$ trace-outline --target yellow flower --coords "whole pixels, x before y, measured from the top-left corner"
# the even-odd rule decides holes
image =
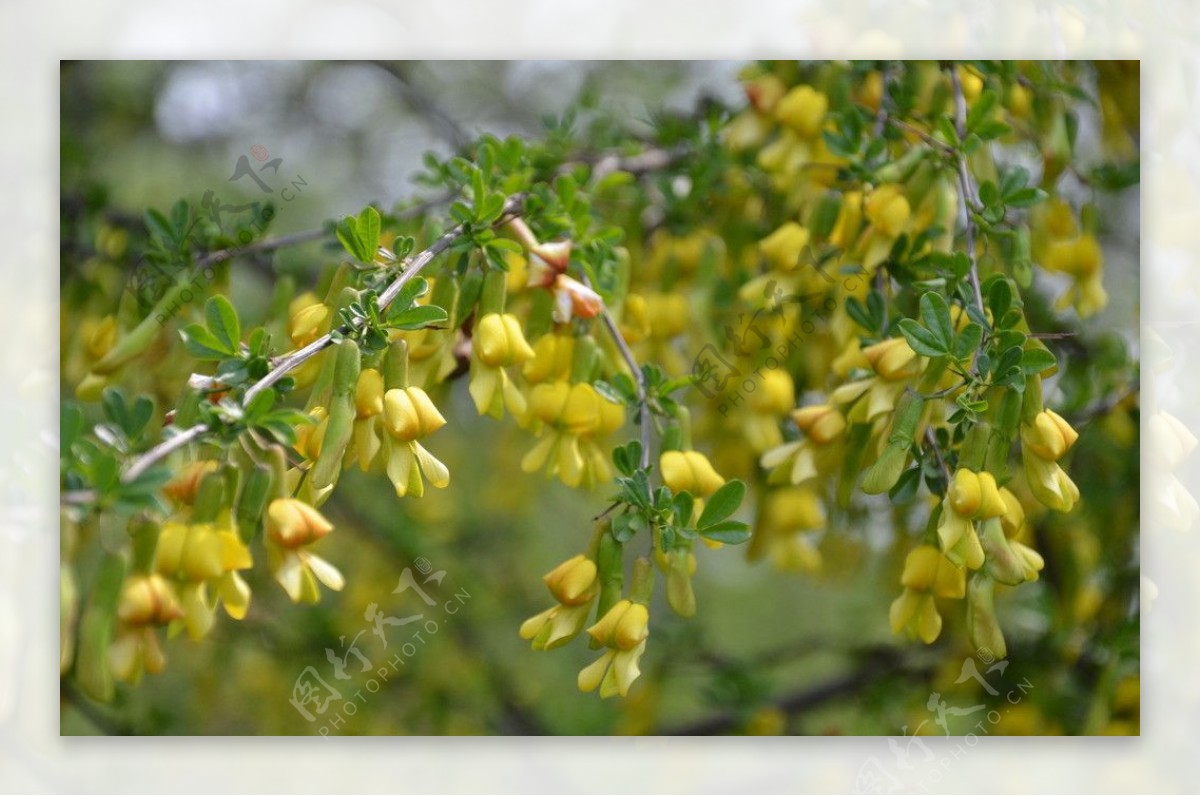
[[[1071,512],[1079,498],[1079,489],[1056,462],[1043,459],[1027,449],[1023,454],[1024,472],[1031,491],[1037,500],[1051,509],[1062,512]]]
[[[559,565],[545,575],[543,579],[551,593],[559,603],[570,606],[574,606],[589,603],[598,590],[596,563],[583,555],[579,554]]]
[[[1021,428],[1021,437],[1024,447],[1038,457],[1051,461],[1058,461],[1073,445],[1078,438],[1078,434],[1067,421],[1052,410],[1044,410],[1035,416],[1033,424],[1023,424]]]
[[[846,421],[842,414],[829,404],[821,404],[802,407],[794,411],[792,415],[799,428],[811,439],[818,444],[825,445],[839,438],[846,428]]]
[[[808,244],[810,236],[808,230],[792,220],[784,224],[759,243],[758,247],[759,251],[772,267],[780,271],[786,272],[794,270],[801,265],[801,257]]]
[[[220,527],[212,523],[186,524],[173,520],[164,524],[160,530],[155,553],[154,569],[157,573],[174,581],[182,608],[182,619],[191,637],[200,638],[207,634],[212,625],[215,606],[209,604],[207,587],[210,582],[216,586],[218,599],[232,618],[240,619],[245,616],[250,600],[250,589],[236,571],[252,567],[250,552],[233,529]]]
[[[908,552],[901,580],[905,590],[890,606],[889,617],[892,633],[907,632],[910,637],[919,637],[925,644],[932,644],[940,634],[942,619],[937,610],[935,597],[962,599],[966,593],[965,571],[949,560],[937,548],[927,545],[921,545]]]
[[[533,472],[546,467],[547,477],[557,476],[569,487],[590,486],[607,481],[612,477],[608,457],[595,440],[613,433],[625,423],[624,405],[611,402],[599,394],[589,383],[568,384],[564,380],[537,384],[530,396],[530,416],[544,424],[539,433],[541,438],[522,460],[521,467],[526,472]]]
[[[791,128],[804,138],[813,138],[820,134],[829,103],[827,97],[810,86],[802,85],[792,89],[778,101],[775,111],[776,120]]]
[[[481,318],[475,328],[472,349],[474,359],[470,372],[469,391],[479,413],[500,417],[506,407],[512,415],[521,416],[527,411],[525,399],[506,371],[505,367],[522,364],[534,358],[535,353],[525,339],[519,321],[511,314],[489,313]]]
[[[154,674],[165,669],[166,659],[159,644],[155,628],[180,619],[184,614],[171,586],[160,574],[128,576],[122,587],[117,609],[117,626],[113,640],[107,651],[108,664],[115,678],[123,681],[136,682],[144,671]]]
[[[725,484],[725,480],[715,470],[706,456],[696,451],[665,451],[660,458],[660,466],[663,482],[675,493],[686,491],[698,497],[709,497]]]
[[[919,357],[903,337],[888,339],[863,349],[862,352],[873,370],[882,378],[889,381],[909,379],[919,374],[924,368],[926,361],[923,357]]]
[[[634,680],[640,675],[638,661],[644,652],[648,635],[648,610],[645,605],[624,599],[617,602],[588,632],[596,642],[609,648],[600,658],[580,671],[577,681],[580,689],[586,693],[600,687],[600,697],[606,698],[616,694],[625,696]]]
[[[383,416],[388,435],[384,440],[385,469],[399,498],[409,494],[420,498],[424,493],[424,479],[428,479],[431,485],[437,488],[445,488],[449,483],[449,472],[445,465],[428,451],[418,440],[433,433],[445,425],[446,421],[423,390],[418,387],[388,389],[383,398]]]
[[[332,525],[318,510],[295,498],[281,498],[272,501],[267,510],[267,533],[268,565],[273,575],[293,602],[318,602],[320,594],[317,581],[336,591],[340,591],[344,585],[344,578],[334,566],[307,549],[311,543],[324,537],[334,529]]]

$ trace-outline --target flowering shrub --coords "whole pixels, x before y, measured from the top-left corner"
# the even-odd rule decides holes
[[[706,605],[693,580],[705,560],[742,555],[806,577],[829,569],[828,555],[856,524],[879,526],[896,561],[894,603],[874,607],[898,635],[929,646],[951,629],[973,648],[1004,659],[1010,646],[996,600],[1056,569],[1044,609],[1072,634],[1089,621],[1089,546],[1047,539],[1047,511],[1071,516],[1097,497],[1073,477],[1072,450],[1091,432],[1116,435],[1114,415],[1137,427],[1129,362],[1094,359],[1078,325],[1107,304],[1097,211],[1077,190],[1123,190],[1138,129],[1118,98],[1138,77],[1115,64],[761,63],[744,70],[745,104],[662,122],[652,141],[601,131],[572,140],[479,137],[451,158],[427,158],[424,183],[443,200],[390,211],[372,206],[329,225],[325,235],[341,245],[312,284],[282,287],[265,318],[248,325],[227,271],[241,253],[217,231],[195,232],[196,210],[181,200],[169,213],[147,210],[143,234],[127,244],[101,224],[99,261],[120,269],[137,253],[171,266],[172,280],[153,304],[100,315],[64,291],[64,311],[84,318],[64,329],[62,436],[63,678],[101,702],[188,652],[163,636],[207,637],[217,622],[244,620],[263,583],[245,574],[262,567],[293,602],[313,603],[355,581],[319,554],[338,546],[337,525],[322,511],[350,467],[387,478],[398,501],[420,501],[428,489],[472,491],[438,456],[439,445],[457,432],[444,407],[461,381],[477,414],[520,428],[527,446],[503,453],[512,467],[562,482],[593,508],[591,526],[570,530],[578,552],[544,574],[549,606],[512,630],[540,653],[587,641],[599,655],[577,673],[580,691],[633,698],[647,651]],[[1095,113],[1110,162],[1077,163],[1075,134],[1082,111]]]

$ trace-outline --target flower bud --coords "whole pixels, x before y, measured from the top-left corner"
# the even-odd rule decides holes
[[[766,73],[746,83],[744,89],[747,98],[756,111],[763,114],[772,114],[787,91],[787,87],[781,78],[774,74]]]
[[[123,622],[132,625],[162,625],[181,617],[183,613],[170,587],[162,576],[155,574],[133,576],[127,579],[120,594],[116,616]]]
[[[185,466],[180,473],[163,487],[164,493],[181,505],[192,505],[195,501],[200,483],[204,476],[217,469],[217,462],[210,460],[193,462]]]
[[[922,367],[922,361],[903,337],[888,339],[861,350],[874,371],[885,380],[896,381],[917,375]]]
[[[383,413],[384,381],[380,372],[375,369],[365,369],[360,372],[357,383],[355,401],[357,417],[361,419],[375,416]]]
[[[799,428],[811,439],[818,444],[825,445],[839,438],[846,428],[846,421],[842,414],[833,406],[825,404],[802,407],[794,411],[792,415]]]
[[[302,308],[290,316],[289,325],[289,335],[295,345],[301,347],[311,343],[327,331],[331,317],[331,311],[327,306],[321,303],[316,303]]]
[[[310,543],[323,537],[333,530],[333,526],[319,511],[308,504],[293,498],[281,498],[272,501],[267,508],[267,533],[270,539],[287,548],[296,548]]]
[[[590,601],[595,594],[597,582],[597,568],[595,562],[580,554],[562,563],[545,575],[543,579],[550,591],[557,601],[565,605],[579,605]]]
[[[792,409],[795,400],[794,393],[794,386],[791,376],[782,368],[769,369],[763,373],[760,388],[755,390],[750,397],[749,403],[753,411],[766,415],[781,415]]]

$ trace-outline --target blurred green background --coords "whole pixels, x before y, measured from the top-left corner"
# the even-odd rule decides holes
[[[478,416],[460,379],[442,409],[450,425],[427,446],[451,468],[452,486],[417,500],[396,500],[386,479],[348,471],[325,511],[337,530],[315,548],[347,576],[347,588],[312,607],[293,605],[260,567],[249,574],[254,604],[242,623],[223,617],[201,643],[178,637],[167,643],[168,668],[100,707],[66,694],[61,717],[62,734],[423,734],[576,734],[710,732],[898,734],[933,718],[925,704],[935,689],[950,703],[971,706],[991,699],[974,680],[955,684],[968,657],[958,611],[950,612],[941,640],[932,649],[893,638],[886,622],[907,543],[881,530],[891,518],[887,506],[871,502],[852,518],[837,519],[821,543],[829,575],[801,576],[746,563],[741,550],[697,548],[697,618],[685,621],[656,604],[641,678],[625,701],[578,692],[575,674],[599,655],[580,641],[548,653],[533,652],[516,634],[521,621],[551,604],[539,576],[586,546],[593,516],[605,507],[607,492],[581,493],[519,470],[520,455],[533,443],[528,433]],[[61,86],[63,217],[93,203],[138,218],[145,207],[168,208],[179,196],[198,201],[206,190],[245,198],[247,186],[228,183],[238,157],[258,144],[283,161],[278,172],[306,183],[292,201],[278,202],[272,235],[308,230],[374,201],[386,207],[412,196],[422,152],[451,152],[443,113],[469,133],[540,135],[543,120],[583,100],[585,114],[609,114],[635,132],[647,132],[660,107],[687,112],[703,99],[739,103],[738,63],[410,63],[388,68],[366,63],[63,63]],[[1112,690],[1096,691],[1107,663],[1088,658],[1096,647],[1126,664],[1136,652],[1136,550],[1103,548],[1106,527],[1137,522],[1136,420],[1131,430],[1085,426],[1072,472],[1085,496],[1107,488],[1113,492],[1069,520],[1053,520],[1052,532],[1093,538],[1106,573],[1100,598],[1111,610],[1069,638],[1055,637],[1058,594],[1045,580],[1000,597],[999,614],[1013,652],[1005,682],[1028,679],[1033,689],[992,733],[1100,732],[1110,720]],[[1108,334],[1124,355],[1135,346],[1137,205],[1135,196],[1105,201],[1108,310],[1088,323],[1089,334]],[[325,261],[318,243],[282,250],[266,268],[233,268],[232,295],[252,318],[271,297],[275,271],[294,275],[301,288]],[[344,697],[310,723],[288,700],[310,666]],[[363,617],[370,603],[396,618],[423,612],[438,628],[411,641],[420,623],[388,628],[386,650]],[[428,607],[412,592],[393,594],[402,570],[427,566],[446,577],[425,587],[438,604]],[[357,648],[371,668],[347,657],[348,680],[335,679],[326,654],[358,635]],[[86,258],[64,248],[63,295],[87,267]],[[404,662],[383,681],[375,673],[399,652]]]

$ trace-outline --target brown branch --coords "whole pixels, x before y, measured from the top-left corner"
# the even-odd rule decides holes
[[[370,62],[393,77],[404,100],[409,106],[426,120],[438,135],[450,143],[456,152],[464,152],[469,148],[473,139],[452,116],[445,111],[432,97],[413,83],[407,64],[401,62],[376,60]]]
[[[408,261],[402,273],[385,290],[379,297],[379,306],[382,311],[398,296],[403,286],[413,279],[436,257],[462,236],[463,230],[460,225],[453,228],[424,250]],[[333,343],[334,333],[330,332],[306,346],[283,357],[271,371],[247,390],[241,404],[244,408],[256,396]],[[122,477],[125,482],[132,481],[152,465],[182,447],[198,439],[211,428],[206,424],[200,423],[166,440],[145,453],[133,462]],[[498,224],[504,223],[519,212],[525,196],[520,194],[508,198]],[[347,324],[336,331],[342,334],[350,334],[357,328]]]

